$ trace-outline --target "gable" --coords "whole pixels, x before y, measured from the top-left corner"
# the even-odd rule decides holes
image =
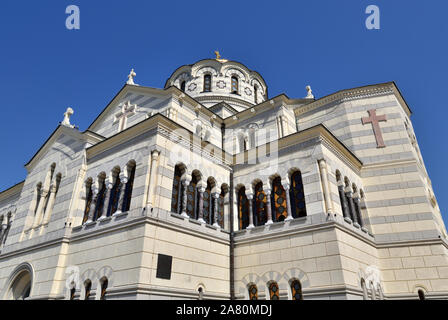
[[[126,123],[125,128],[128,128],[140,122],[145,120],[154,114],[159,113],[163,113],[169,106],[172,99],[172,95],[164,90],[150,88],[131,86],[125,86],[120,92],[102,112],[89,128],[92,131],[105,137],[109,137],[117,134],[120,130],[120,120],[122,116],[123,106],[128,103],[132,108],[129,113],[126,114]]]

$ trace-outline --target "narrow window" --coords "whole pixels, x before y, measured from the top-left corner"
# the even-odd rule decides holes
[[[256,286],[257,285],[250,285],[248,290],[249,292],[249,300],[258,300],[258,290]]]
[[[125,189],[125,193],[124,197],[123,204],[122,212],[126,212],[129,211],[131,203],[134,181],[136,169],[136,165],[134,164],[130,164],[129,166],[128,164],[129,179],[126,185]]]
[[[187,187],[187,205],[186,212],[188,216],[192,219],[196,219],[197,207],[197,200],[198,196],[197,187],[198,180],[196,175],[193,175],[192,179],[190,183]]]
[[[271,197],[271,201],[273,216],[274,221],[279,222],[280,222],[285,220],[287,216],[286,199],[286,193],[281,183],[281,179],[282,178],[278,177],[274,179],[272,183],[273,187],[273,191]]]
[[[368,297],[367,290],[366,286],[365,281],[364,279],[361,279],[361,287],[363,295],[363,300],[367,300]]]
[[[279,300],[279,288],[277,283],[276,282],[272,282],[269,286],[270,300]]]
[[[85,284],[85,296],[84,300],[89,300],[91,292],[91,281],[89,280],[87,280]]]
[[[98,194],[97,203],[95,210],[96,210],[94,214],[94,221],[95,221],[102,216],[104,207],[105,194],[107,191],[107,190],[104,179],[103,179],[100,184],[100,190]]]
[[[234,76],[232,76],[231,81],[231,93],[236,94],[238,94],[239,90],[238,78]]]
[[[115,182],[113,187],[111,191],[110,201],[110,205],[111,209],[110,210],[109,215],[113,215],[118,209],[119,198],[120,188],[121,181],[119,177],[119,173],[117,171],[115,178]]]
[[[425,295],[424,291],[420,289],[421,290],[418,290],[419,301],[420,300],[425,300]]]
[[[255,224],[256,226],[260,226],[266,224],[267,220],[267,211],[266,207],[267,199],[266,195],[263,189],[263,184],[264,183],[260,182],[255,186],[255,196],[254,200],[255,204],[253,207],[255,208]]]
[[[218,200],[218,223],[221,228],[224,228],[224,201],[226,193],[223,189]]]
[[[105,300],[106,295],[107,291],[108,284],[108,280],[106,277],[101,283],[101,293],[100,300]]]
[[[74,300],[75,296],[76,289],[75,286],[73,286],[70,291],[70,300]]]
[[[207,187],[204,193],[203,194],[203,218],[206,222],[206,223],[211,225],[213,224],[214,214],[214,199],[213,199],[211,190],[212,190],[211,180],[209,179],[207,182]]]
[[[291,288],[292,300],[303,300],[302,287],[300,281],[296,280],[293,280],[291,284]]]
[[[258,104],[258,86],[256,85],[254,85],[254,100],[255,104]]]
[[[204,92],[211,92],[211,76],[212,75],[208,74],[204,76]]]
[[[245,187],[241,187],[238,193],[238,204],[239,220],[239,224],[240,230],[243,230],[247,228],[249,224],[249,204],[245,191]]]
[[[182,173],[180,168],[179,165],[176,165],[174,174],[172,192],[172,200],[171,211],[175,213],[180,214],[181,208],[182,188],[181,179]]]
[[[300,171],[296,171],[291,177],[292,186],[290,191],[291,199],[291,204],[292,214],[294,218],[304,217],[307,216],[304,190],[302,176]]]
[[[180,87],[181,91],[185,92],[186,82],[187,81],[182,81]]]

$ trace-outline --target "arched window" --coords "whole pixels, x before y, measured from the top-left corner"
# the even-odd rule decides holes
[[[30,296],[32,285],[32,273],[31,269],[26,266],[19,267],[14,273],[14,277],[7,291],[6,297],[3,299],[8,300],[24,300]]]
[[[350,192],[347,191],[348,190],[350,189],[350,182],[346,176],[344,179],[345,186],[347,192],[345,192],[345,197],[348,204],[348,212],[351,220],[354,221],[355,221],[354,215],[356,214],[353,210],[351,203],[351,197]]]
[[[300,281],[296,280],[295,280],[291,282],[291,290],[292,300],[303,300],[302,287]]]
[[[86,204],[85,208],[84,213],[82,224],[86,223],[87,222],[89,213],[91,209],[92,197],[93,197],[92,186],[92,180],[90,179],[88,179],[85,184],[86,188]]]
[[[367,300],[368,299],[368,295],[365,281],[364,279],[361,279],[361,287],[363,295],[363,300]]]
[[[249,206],[248,199],[247,199],[245,187],[241,187],[238,192],[238,200],[237,198],[239,217],[239,224],[240,230],[242,230],[246,229],[249,225]]]
[[[208,224],[212,225],[214,220],[214,200],[212,196],[212,189],[214,185],[214,181],[209,178],[207,182],[207,187],[203,195],[203,218],[206,222]]]
[[[99,192],[97,198],[97,203],[94,214],[94,218],[93,220],[95,221],[103,215],[104,203],[105,198],[105,194],[107,190],[105,183],[105,178],[100,178],[100,181],[99,186],[100,184]]]
[[[421,288],[420,290],[419,288],[418,293],[419,300],[425,300],[425,294],[423,290]]]
[[[273,220],[277,222],[283,221],[287,218],[286,195],[285,189],[283,188],[280,177],[276,177],[272,183],[272,190],[271,201],[273,216]]]
[[[89,300],[91,293],[91,288],[92,284],[90,280],[86,280],[86,282],[84,284],[85,289],[85,293],[84,300]]]
[[[76,287],[74,285],[70,290],[70,300],[74,300],[76,291]]]
[[[180,87],[181,91],[185,92],[186,85],[186,81],[182,81]]]
[[[204,288],[200,287],[198,289],[198,300],[203,300],[203,293],[204,295],[203,289]]]
[[[354,201],[355,213],[357,218],[358,224],[362,227],[363,225],[361,209],[360,205],[360,201],[359,197],[353,199]],[[358,190],[357,187],[353,182],[352,187],[354,195],[358,194]]]
[[[258,300],[258,290],[256,285],[252,284],[253,285],[250,285],[248,289],[249,293],[249,300]]]
[[[182,209],[181,207],[182,195],[182,184],[181,179],[182,173],[180,165],[176,165],[174,174],[172,192],[172,198],[171,211],[175,213],[180,214]]]
[[[226,192],[223,188],[218,199],[218,225],[222,228],[224,228],[224,204],[225,200]]]
[[[255,83],[254,88],[254,100],[255,104],[258,104],[258,87]]]
[[[204,77],[204,92],[211,92],[212,90],[211,91],[212,81],[212,76],[210,74],[206,74]]]
[[[101,281],[101,291],[100,300],[106,300],[106,296],[108,284],[108,280],[109,279],[105,278]]]
[[[297,171],[292,174],[291,179],[291,188],[290,192],[291,206],[292,214],[294,218],[305,217],[307,214],[306,207],[304,190],[302,176],[300,171]]]
[[[136,169],[136,167],[135,163],[130,163],[128,166],[128,176],[129,178],[125,188],[125,192],[124,196],[122,212],[125,212],[129,211],[131,204],[132,194]]]
[[[238,94],[239,90],[239,86],[238,79],[236,76],[232,76],[231,81],[231,93],[236,94]]]
[[[254,205],[253,207],[255,211],[255,226],[261,226],[267,223],[267,198],[265,193],[263,189],[263,184],[264,183],[260,182],[256,184],[255,188],[255,192]]]
[[[198,205],[198,197],[197,184],[199,180],[197,174],[193,174],[192,179],[188,187],[187,188],[187,203],[186,212],[189,217],[193,219],[197,219]]]
[[[275,282],[273,282],[269,284],[269,288],[270,300],[279,300],[279,287],[277,283]]]
[[[34,211],[35,215],[37,212],[37,210],[42,197],[41,198],[42,192],[42,183],[39,182],[36,187],[36,197],[37,195]]]
[[[375,288],[373,282],[370,282],[371,292],[371,300],[376,300],[376,295]]]
[[[121,181],[119,177],[120,171],[118,167],[114,169],[114,184],[111,190],[109,191],[111,192],[110,197],[110,201],[109,205],[108,216],[113,215],[118,209],[119,202],[120,186]]]

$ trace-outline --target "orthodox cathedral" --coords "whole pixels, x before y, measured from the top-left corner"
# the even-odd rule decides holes
[[[161,299],[290,300],[339,299],[448,299],[448,242],[446,230],[410,120],[411,110],[394,82],[384,83],[344,90],[316,99],[308,85],[305,98],[291,98],[284,94],[269,98],[267,84],[261,75],[238,62],[224,59],[216,51],[216,59],[207,59],[179,67],[168,79],[163,90],[135,84],[136,73],[132,69],[127,82],[84,132],[71,124],[72,108],[67,109],[62,121],[25,166],[28,175],[24,181],[0,193],[0,299],[63,299],[70,300]]]

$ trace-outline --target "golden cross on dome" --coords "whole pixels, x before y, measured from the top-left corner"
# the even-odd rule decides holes
[[[216,56],[216,60],[219,60],[221,57],[220,53],[218,52],[220,51],[216,51],[214,52]]]

